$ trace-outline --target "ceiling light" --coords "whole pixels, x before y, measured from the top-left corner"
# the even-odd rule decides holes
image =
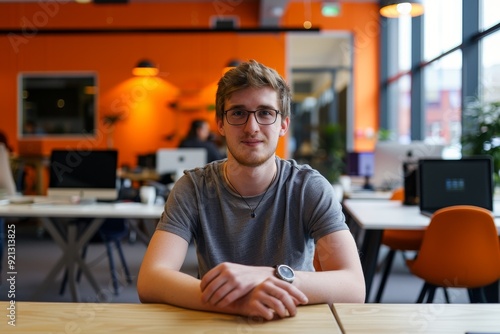
[[[424,12],[424,8],[422,4],[421,0],[380,0],[380,15],[390,18],[397,18],[406,15],[413,17],[422,15]]]

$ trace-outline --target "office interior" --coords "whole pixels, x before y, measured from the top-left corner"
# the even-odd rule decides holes
[[[467,113],[479,105],[494,106],[500,101],[500,60],[497,55],[500,42],[500,9],[496,0],[423,0],[424,14],[416,17],[385,18],[379,14],[380,3],[376,0],[299,1],[291,0],[207,1],[96,1],[89,3],[66,1],[34,2],[36,1],[0,1],[0,49],[3,55],[0,65],[0,80],[2,89],[0,130],[6,135],[16,157],[27,159],[22,191],[23,195],[46,195],[49,179],[46,169],[47,158],[54,149],[110,149],[118,151],[118,167],[133,171],[142,170],[139,162],[160,149],[176,148],[194,119],[207,119],[216,134],[214,105],[217,80],[231,62],[254,59],[274,68],[289,81],[293,92],[292,129],[279,143],[277,155],[309,163],[334,181],[348,179],[349,191],[362,193],[382,191],[387,198],[397,185],[376,183],[376,146],[386,142],[408,145],[415,143],[442,147],[441,157],[454,158],[478,153],[465,152],[464,134],[475,130],[482,119]],[[23,84],[34,78],[50,79],[55,77],[90,79],[90,86],[86,94],[92,97],[90,104],[76,112],[77,120],[63,117],[64,106],[59,106],[58,116],[42,115],[39,119],[23,100]],[[495,172],[498,179],[500,137],[495,132],[481,154],[494,155]],[[131,70],[144,59],[150,61],[158,71],[155,75],[137,76]],[[341,154],[338,173],[330,173],[329,149]],[[422,283],[409,275],[416,288],[406,300],[392,299],[413,304]],[[123,237],[128,242],[136,241],[136,230]],[[468,296],[456,295],[455,301],[468,303]],[[394,292],[395,296],[406,288],[403,282]],[[344,189],[343,197],[356,196]],[[131,178],[132,187],[138,187],[139,183]],[[100,271],[108,274],[105,262]],[[44,235],[36,223],[36,233]]]

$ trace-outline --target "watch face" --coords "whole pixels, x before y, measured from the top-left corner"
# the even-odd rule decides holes
[[[286,265],[279,265],[277,268],[278,274],[280,278],[291,283],[294,280],[295,276],[293,269]]]
[[[280,266],[279,267],[279,271],[281,275],[285,278],[289,278],[290,279],[294,277],[294,273],[293,272],[288,266],[282,266],[284,265]]]

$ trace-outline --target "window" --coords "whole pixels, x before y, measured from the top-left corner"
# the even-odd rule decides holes
[[[457,133],[456,128],[461,122],[461,72],[462,64],[460,51],[456,51],[434,62],[424,68],[425,88],[424,98],[425,114],[425,140],[430,142],[448,145],[455,144],[460,142],[460,133]]]
[[[500,32],[498,30],[482,39],[481,44],[481,66],[480,93],[481,97],[484,102],[493,102],[500,101],[500,60],[497,55],[500,54]],[[480,25],[484,31],[500,23],[500,2],[497,0],[483,0]]]
[[[424,25],[424,60],[430,60],[459,45],[462,43],[462,0],[424,0],[425,14],[423,15]]]
[[[410,106],[410,102],[411,98],[410,95],[411,79],[410,75],[404,75],[389,86],[392,93],[391,96],[394,96],[395,106],[395,110],[391,113],[390,120],[390,127],[395,135],[393,139],[403,143],[411,142],[410,125],[411,121]]]
[[[482,11],[481,29],[485,30],[494,26],[500,23],[500,2],[497,0],[482,0]]]

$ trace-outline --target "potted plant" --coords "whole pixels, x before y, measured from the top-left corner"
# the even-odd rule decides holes
[[[484,103],[476,99],[466,105],[463,115],[463,128],[461,140],[463,156],[480,155],[489,155],[493,157],[494,171],[494,181],[496,186],[500,187],[500,176],[499,172],[500,168],[500,101]]]
[[[324,161],[325,163],[325,177],[333,184],[338,183],[341,176],[344,172],[345,165],[344,160],[345,155],[344,136],[344,132],[339,124],[327,124],[322,129],[321,133],[322,135],[320,144],[325,153]]]
[[[319,147],[314,157],[310,162],[311,166],[320,172],[333,186],[337,196],[341,201],[343,198],[344,190],[340,182],[341,175],[344,173],[345,164],[343,159],[345,155],[344,138],[344,132],[339,124],[328,124],[318,128],[319,140]]]

